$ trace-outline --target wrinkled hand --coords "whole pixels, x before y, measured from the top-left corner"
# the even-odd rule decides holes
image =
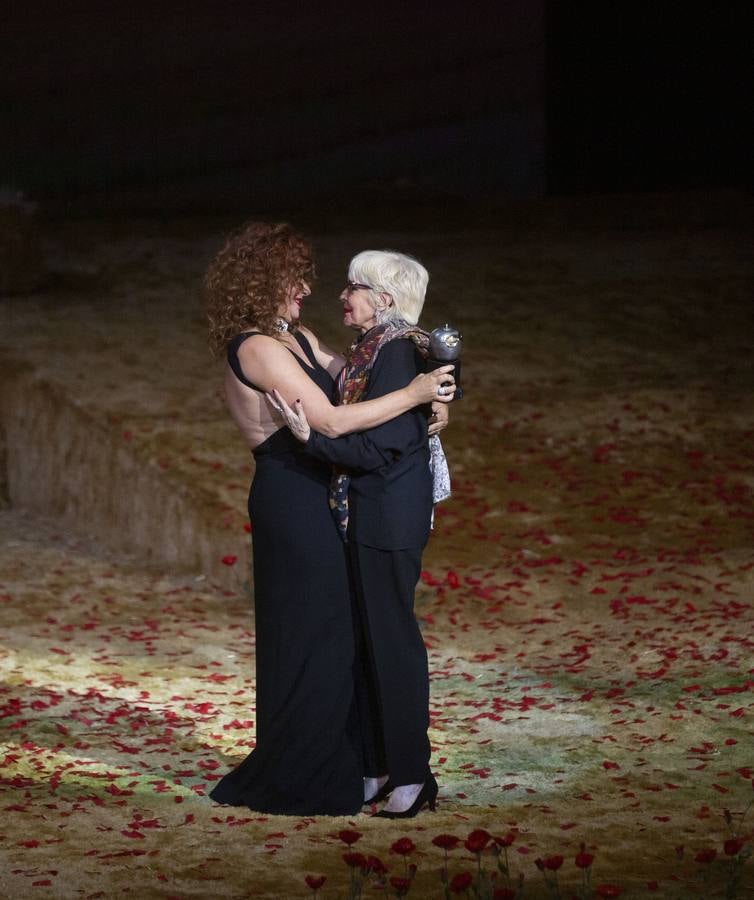
[[[291,432],[296,439],[303,443],[307,441],[310,435],[311,429],[308,422],[303,405],[300,399],[296,400],[291,408],[275,388],[271,393],[264,394],[268,401],[280,414]]]
[[[437,434],[447,426],[449,421],[449,408],[446,403],[432,402],[432,414],[429,419],[428,424],[428,435]]]
[[[432,402],[448,403],[453,399],[455,388],[455,382],[452,374],[454,366],[450,364],[441,367],[434,371],[417,375],[407,386],[415,405],[420,405]]]

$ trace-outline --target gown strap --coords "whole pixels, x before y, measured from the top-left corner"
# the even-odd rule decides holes
[[[227,358],[229,366],[238,380],[246,386],[256,391],[264,393],[263,389],[252,382],[246,377],[242,370],[238,356],[238,351],[241,345],[247,338],[262,333],[251,331],[236,335],[227,345]]]
[[[294,332],[294,336],[305,355],[311,364],[312,368],[316,369],[320,367],[309,341],[300,331]]]

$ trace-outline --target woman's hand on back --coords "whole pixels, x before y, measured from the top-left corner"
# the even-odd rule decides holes
[[[294,403],[292,408],[287,404],[278,390],[274,389],[265,395],[269,403],[278,411],[294,437],[302,443],[306,443],[310,435],[311,429],[307,419],[302,401],[298,398]]]

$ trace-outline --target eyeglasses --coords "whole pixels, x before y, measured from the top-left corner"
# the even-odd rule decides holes
[[[371,286],[361,283],[349,281],[346,286],[346,290],[349,295],[354,292],[360,290],[364,290],[371,291],[375,290]]]

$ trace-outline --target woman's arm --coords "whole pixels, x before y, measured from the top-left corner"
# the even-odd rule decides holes
[[[267,392],[277,389],[290,406],[299,398],[305,405],[309,422],[318,432],[329,437],[336,437],[356,431],[363,431],[386,422],[419,405],[436,400],[449,402],[454,393],[438,397],[437,388],[442,384],[452,384],[452,365],[416,377],[407,386],[374,400],[334,407],[329,399],[302,370],[290,351],[274,338],[260,335],[241,344],[238,354],[242,369],[247,378]]]
[[[309,341],[316,359],[329,373],[335,379],[345,363],[345,357],[328,346],[309,329],[303,326],[299,326],[299,330]],[[428,422],[428,431],[430,435],[439,433],[449,424],[449,406],[447,401],[441,402],[434,399],[432,403],[432,413]]]
[[[345,364],[345,357],[325,344],[314,333],[304,326],[299,326],[299,331],[303,333],[307,338],[319,363],[335,378]],[[449,406],[447,401],[439,402],[435,398],[432,403],[431,414],[428,421],[428,431],[429,435],[437,434],[446,428],[449,423]]]
[[[275,391],[273,396],[280,406],[282,414],[293,435],[305,444],[308,452],[326,462],[358,472],[365,472],[391,465],[404,456],[427,444],[427,430],[426,421],[420,411],[408,412],[364,433],[352,434],[332,439],[310,428],[303,404],[298,399],[291,409]],[[370,393],[386,396],[408,382],[417,371],[416,350],[409,341],[397,340],[387,345],[376,361],[369,387]]]

